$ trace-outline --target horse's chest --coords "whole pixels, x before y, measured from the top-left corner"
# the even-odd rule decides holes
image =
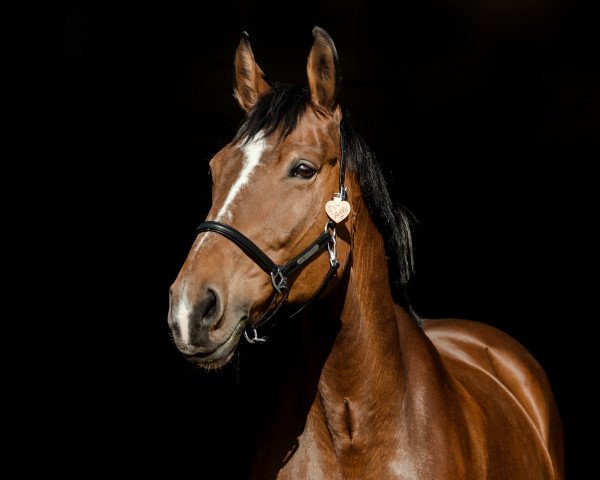
[[[401,450],[391,447],[395,442],[390,441],[386,444],[391,448],[385,448],[381,438],[371,442],[346,442],[341,445],[335,441],[327,430],[309,424],[298,440],[297,449],[280,471],[277,478],[283,480],[303,478],[308,478],[317,480],[326,479],[362,479],[366,480],[371,479],[383,480],[388,479],[405,479],[416,480],[415,470],[403,455]]]

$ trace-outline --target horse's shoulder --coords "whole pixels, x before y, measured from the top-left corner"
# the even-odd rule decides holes
[[[511,336],[496,328],[483,323],[459,319],[437,319],[435,320],[424,320],[423,325],[424,331],[436,348],[445,362],[462,364],[482,370],[499,381],[512,391],[518,388],[530,388],[532,383],[548,385],[544,371],[530,352]]]
[[[423,321],[423,330],[433,343],[444,358],[471,363],[498,377],[504,377],[504,374],[513,374],[522,370],[529,371],[534,375],[545,375],[539,364],[526,348],[508,334],[492,326],[478,322],[460,319],[428,319]],[[510,372],[504,371],[508,368]]]
[[[482,373],[493,379],[500,389],[516,400],[525,411],[543,438],[547,442],[552,430],[556,427],[555,408],[550,386],[543,369],[529,351],[511,336],[492,326],[477,322],[459,319],[424,320],[423,329],[440,354],[450,373],[462,383],[468,383],[470,377],[476,382]]]
[[[479,352],[491,349],[497,349],[504,350],[512,356],[523,356],[525,361],[535,361],[526,349],[517,341],[512,337],[504,332],[490,325],[484,323],[461,319],[425,319],[423,322],[423,330],[436,346],[438,343],[443,344],[444,351],[452,344],[457,347],[472,349]],[[450,349],[448,353],[458,353],[454,349]]]

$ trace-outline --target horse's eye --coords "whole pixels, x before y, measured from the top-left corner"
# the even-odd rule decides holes
[[[305,163],[300,163],[295,166],[291,172],[291,176],[298,177],[304,179],[309,179],[314,176],[316,172],[315,168]]]

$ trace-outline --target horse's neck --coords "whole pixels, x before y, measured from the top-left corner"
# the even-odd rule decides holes
[[[318,386],[319,402],[336,451],[340,453],[347,447],[374,448],[379,440],[389,447],[389,439],[383,439],[384,432],[398,436],[398,428],[389,428],[389,424],[400,425],[407,410],[413,401],[412,390],[420,390],[420,395],[429,387],[422,381],[431,377],[431,372],[421,376],[417,370],[426,369],[437,363],[435,353],[430,350],[431,345],[413,319],[402,309],[395,304],[389,286],[387,264],[384,251],[383,239],[363,207],[363,211],[359,211],[353,239],[352,256],[352,265],[347,284],[338,332],[330,352],[324,364]],[[414,374],[421,378],[416,386]],[[396,441],[404,443],[399,436]],[[437,385],[432,381],[431,388]]]
[[[282,467],[291,469],[290,478],[299,475],[289,458],[302,444],[318,457],[318,451],[329,450],[333,453],[314,460],[319,464],[330,462],[333,457],[346,468],[353,468],[352,464],[392,456],[386,460],[393,470],[395,462],[403,466],[405,462],[394,453],[412,442],[411,435],[427,423],[428,397],[440,398],[443,378],[437,354],[421,330],[405,311],[396,305],[389,289],[388,272],[382,237],[364,208],[358,212],[353,238],[351,266],[338,286],[326,299],[314,305],[304,318],[299,319],[297,341],[287,347],[289,363],[277,409],[270,417],[271,426],[257,456],[257,479],[269,471],[278,471]]]
[[[351,441],[382,429],[380,423],[401,412],[400,403],[405,385],[405,362],[402,352],[396,310],[388,285],[388,271],[381,237],[370,220],[359,213],[360,226],[356,228],[353,239],[352,262],[340,318],[340,328],[330,353],[324,365],[319,383],[318,391],[336,450]],[[382,406],[381,399],[386,399]]]

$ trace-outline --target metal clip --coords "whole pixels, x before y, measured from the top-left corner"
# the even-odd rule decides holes
[[[329,254],[329,258],[330,264],[332,268],[336,268],[339,266],[339,262],[337,258],[337,248],[336,235],[336,231],[335,227],[331,228],[330,239],[327,245],[328,250]],[[326,225],[326,230],[328,227]]]
[[[271,272],[272,283],[274,288],[278,293],[282,293],[282,290],[288,290],[287,280],[287,276],[286,278],[278,267],[277,272]]]
[[[264,343],[267,341],[268,337],[264,336],[265,337],[258,337],[258,334],[256,328],[252,328],[253,336],[252,338],[248,335],[247,330],[244,330],[244,335],[246,340],[251,344],[259,344]]]

